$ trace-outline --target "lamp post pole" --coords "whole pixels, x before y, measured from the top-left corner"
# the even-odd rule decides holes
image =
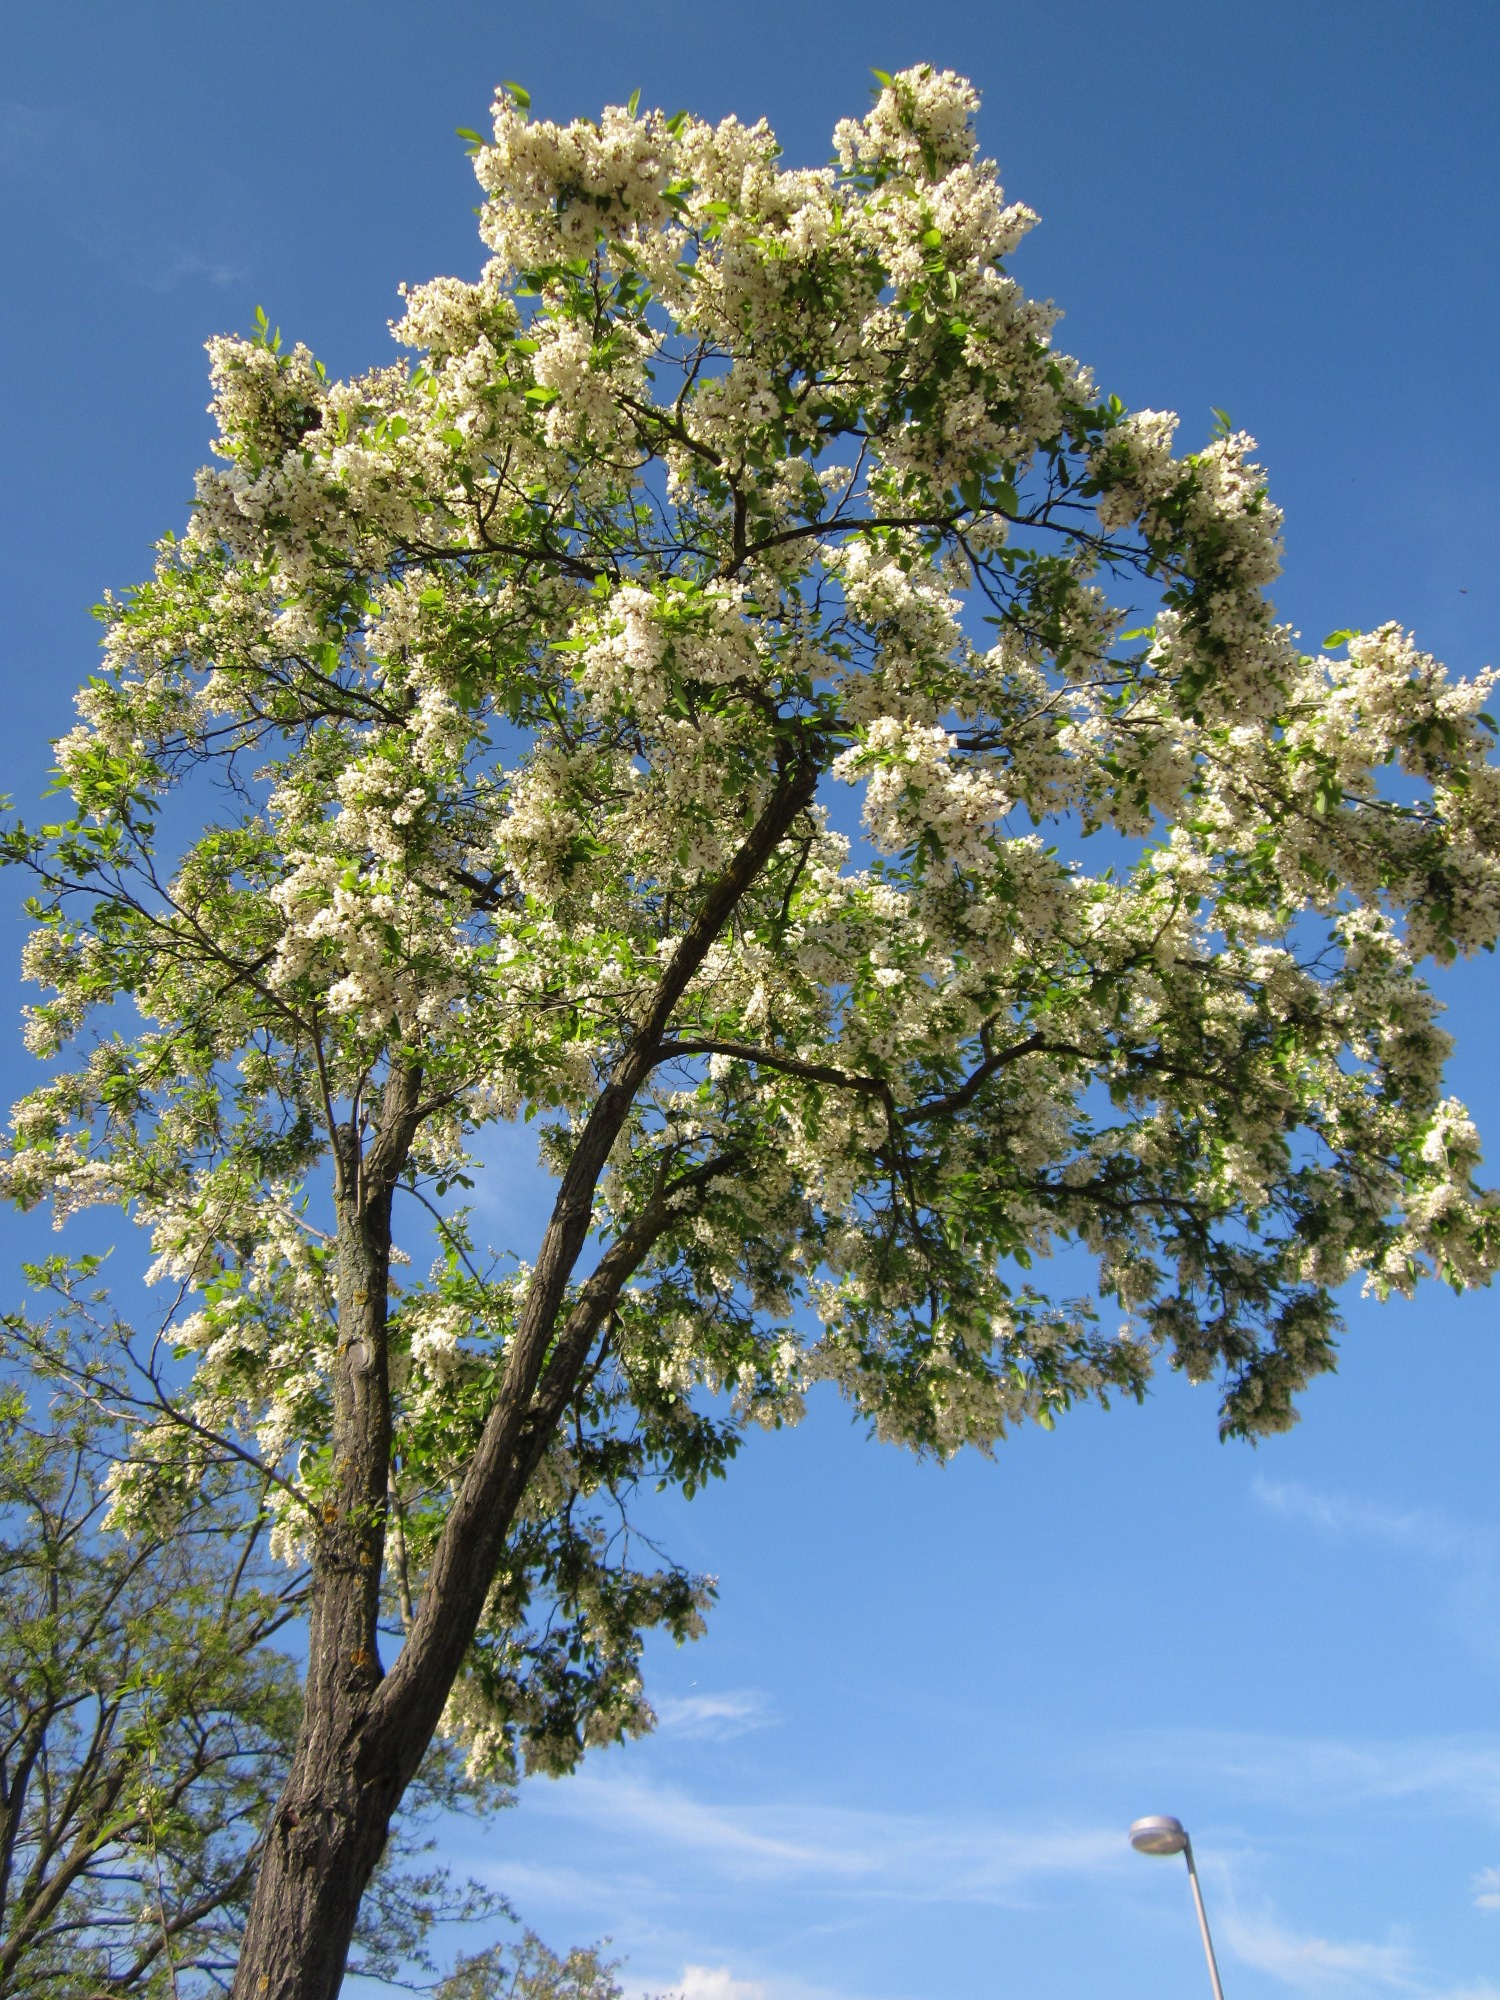
[[[1136,1820],[1128,1831],[1131,1843],[1139,1852],[1154,1855],[1184,1854],[1215,2000],[1224,2000],[1203,1898],[1189,1835],[1181,1822],[1169,1816],[1159,1815]]]

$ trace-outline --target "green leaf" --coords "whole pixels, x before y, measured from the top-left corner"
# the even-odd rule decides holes
[[[637,114],[642,90],[638,87],[632,93],[627,104],[627,113],[633,120]]]
[[[871,73],[884,88],[893,88],[893,79],[890,73],[878,68],[872,68]]]
[[[523,113],[529,111],[531,104],[530,93],[520,84],[512,80],[504,80],[501,86]]]
[[[1326,636],[1322,643],[1324,649],[1330,650],[1346,644],[1349,640],[1358,635],[1357,630],[1353,628],[1342,628],[1332,632]]]

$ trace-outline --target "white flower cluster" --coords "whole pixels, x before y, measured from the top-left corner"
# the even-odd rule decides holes
[[[888,715],[869,724],[858,747],[840,754],[834,773],[852,783],[864,778],[863,818],[873,840],[885,853],[897,853],[926,837],[958,868],[984,867],[1000,823],[1014,802],[1002,780],[991,770],[970,768],[957,755],[954,735],[940,727],[905,724]]]
[[[1160,674],[1188,680],[1218,715],[1272,714],[1279,705],[1293,657],[1286,632],[1276,626],[1263,591],[1279,572],[1281,513],[1268,501],[1262,469],[1249,458],[1255,441],[1244,432],[1221,436],[1203,451],[1180,461],[1171,453],[1178,420],[1170,413],[1148,411],[1125,417],[1109,429],[1091,457],[1100,523],[1108,531],[1140,523],[1150,547],[1196,589],[1185,606],[1170,606],[1159,615],[1151,657]]]
[[[940,180],[955,167],[973,160],[976,149],[972,124],[979,107],[979,96],[970,82],[952,71],[936,71],[925,65],[905,71],[887,83],[865,121],[841,120],[835,128],[834,145],[844,171],[890,166],[913,178]]]
[[[581,120],[563,128],[550,121],[529,121],[511,91],[502,88],[493,105],[494,143],[476,153],[475,172],[490,198],[483,220],[484,237],[501,260],[517,270],[545,267],[566,257],[591,254],[599,236],[627,238],[662,224],[672,215],[664,194],[675,173],[673,136],[659,112],[638,119],[621,106],[607,109],[598,125]]]

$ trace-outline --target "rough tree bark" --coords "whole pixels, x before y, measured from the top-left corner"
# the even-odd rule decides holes
[[[821,747],[802,739],[787,748],[771,798],[679,941],[648,1009],[596,1101],[558,1189],[497,1396],[430,1563],[414,1623],[389,1674],[383,1675],[378,1652],[378,1612],[391,1450],[386,1334],[392,1200],[422,1118],[420,1071],[396,1068],[382,1092],[375,1131],[366,1147],[354,1120],[337,1126],[333,1140],[338,1224],[338,1360],[335,1374],[332,1485],[316,1532],[304,1719],[290,1775],[269,1834],[232,1990],[232,2000],[335,2000],[361,1899],[385,1844],[393,1815],[422,1761],[477,1626],[517,1509],[619,1292],[666,1225],[679,1182],[659,1193],[613,1242],[563,1318],[565,1296],[590,1229],[596,1186],[637,1093],[659,1060],[673,1011],[716,937],[814,795]],[[689,1184],[729,1168],[724,1160],[696,1170]]]

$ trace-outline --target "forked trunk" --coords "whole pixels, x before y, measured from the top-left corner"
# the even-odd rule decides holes
[[[352,1125],[336,1133],[339,1228],[339,1352],[334,1384],[333,1481],[318,1526],[304,1720],[288,1783],[269,1832],[231,2000],[336,2000],[363,1893],[379,1860],[396,1809],[426,1752],[477,1626],[513,1520],[543,1452],[576,1386],[595,1335],[628,1278],[670,1218],[672,1196],[711,1181],[730,1161],[709,1160],[658,1191],[613,1242],[564,1314],[565,1295],[590,1227],[595,1189],[638,1090],[662,1055],[672,1011],[738,902],[814,792],[818,765],[804,744],[780,761],[777,784],[755,824],[687,927],[625,1054],[595,1103],[564,1173],[510,1347],[501,1386],[431,1557],[417,1615],[389,1675],[383,1681],[376,1647],[391,1444],[386,1339],[391,1200],[419,1122],[420,1073],[415,1067],[393,1071],[382,1095],[378,1131],[364,1160]]]

